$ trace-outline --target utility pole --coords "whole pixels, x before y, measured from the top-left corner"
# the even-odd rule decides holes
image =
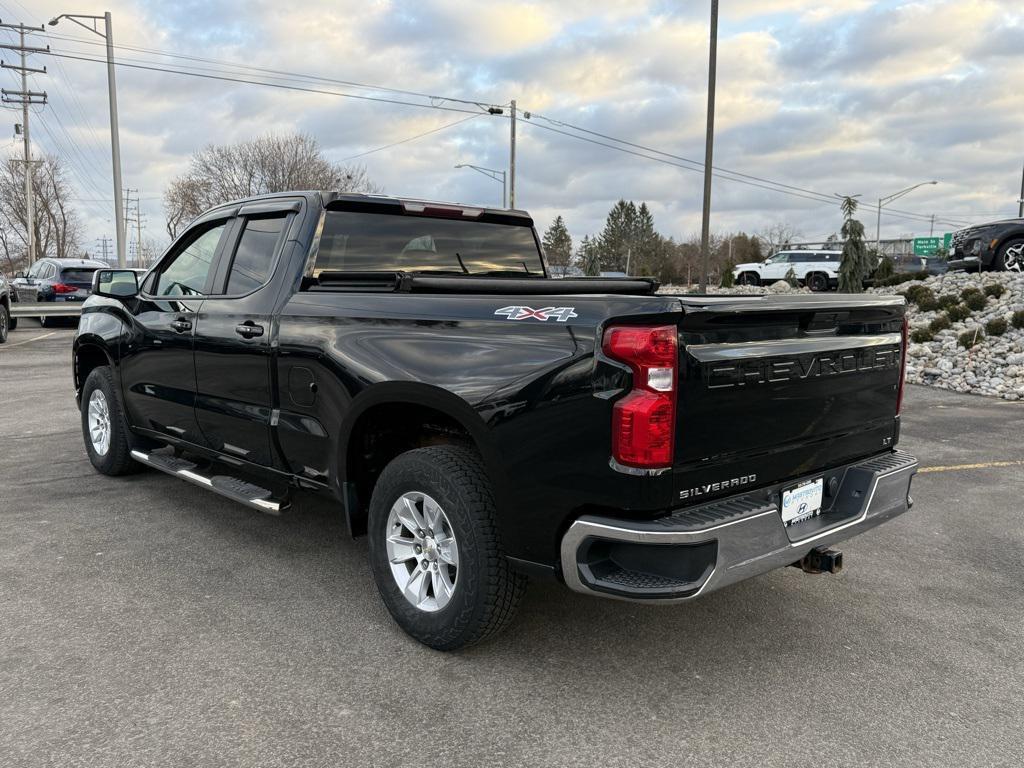
[[[1018,201],[1019,206],[1018,211],[1018,218],[1024,218],[1024,170],[1022,170],[1022,175],[1021,190],[1020,197]]]
[[[19,34],[19,45],[0,45],[0,49],[14,50],[20,52],[20,66],[15,66],[0,62],[0,68],[18,70],[21,74],[21,91],[0,90],[3,103],[21,104],[23,113],[22,127],[25,179],[27,246],[28,266],[32,265],[36,259],[33,180],[29,118],[29,105],[46,104],[47,96],[46,92],[36,92],[28,90],[27,73],[46,74],[46,68],[39,69],[27,67],[26,57],[30,53],[49,53],[49,46],[42,48],[25,46],[25,33],[42,32],[44,27],[27,27],[23,24],[4,24],[0,21],[0,28],[17,30]]]
[[[929,237],[932,237],[934,233],[935,215],[936,214],[932,214],[930,218],[930,226]]]
[[[48,26],[55,26],[64,18],[105,39],[106,51],[112,161],[113,186],[115,209],[114,221],[115,225],[118,262],[118,266],[122,268],[126,267],[125,252],[125,234],[118,121],[112,31],[112,21],[110,11],[101,16],[74,14],[62,14],[53,18],[48,22]],[[98,24],[101,20],[104,25],[104,32],[99,31]]]
[[[97,239],[97,243],[100,245],[102,254],[102,260],[109,264],[108,253],[108,248],[110,241],[110,237],[105,236]]]
[[[516,205],[515,190],[516,156],[516,129],[517,113],[516,100],[512,99],[510,106],[510,152],[509,175],[509,207],[515,209]]]
[[[707,292],[710,257],[709,248],[713,150],[715,100],[717,50],[718,0],[711,0],[710,37],[707,106],[706,139],[704,173],[701,248],[702,268],[700,278],[700,292]]]

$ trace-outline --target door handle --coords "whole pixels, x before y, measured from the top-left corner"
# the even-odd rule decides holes
[[[248,322],[237,325],[236,324],[235,333],[247,339],[262,336],[264,333],[264,327],[253,323],[250,321],[246,321]]]
[[[182,319],[177,319],[170,324],[173,329],[181,334],[192,329],[192,322]]]

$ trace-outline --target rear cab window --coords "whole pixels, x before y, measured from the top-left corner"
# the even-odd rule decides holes
[[[315,278],[323,272],[401,271],[442,274],[541,276],[545,274],[541,254],[528,219],[523,224],[481,220],[450,216],[440,217],[404,213],[327,210],[313,272]]]
[[[285,214],[246,219],[231,264],[225,293],[229,296],[247,294],[265,285],[270,276],[281,236],[285,229],[287,218]]]

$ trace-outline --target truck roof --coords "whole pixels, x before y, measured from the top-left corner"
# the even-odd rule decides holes
[[[324,190],[295,190],[257,195],[224,202],[213,209],[230,206],[289,197],[304,197],[310,200],[318,198],[324,207],[337,203],[350,203],[366,205],[401,206],[408,204],[419,206],[435,206],[458,207],[519,218],[532,222],[530,214],[525,210],[497,208],[449,201],[430,200],[412,197],[406,197],[378,194],[366,194]]]

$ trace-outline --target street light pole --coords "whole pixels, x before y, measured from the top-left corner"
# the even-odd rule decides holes
[[[508,194],[510,207],[514,209],[516,204],[515,191],[516,153],[516,126],[517,114],[516,99],[510,101],[510,149],[509,172]]]
[[[116,92],[111,13],[106,11],[103,16],[72,14],[62,14],[53,18],[48,22],[50,26],[56,26],[61,19],[65,18],[105,39],[106,47],[112,162],[113,188],[114,194],[116,243],[118,266],[122,268],[126,267],[125,225],[123,211],[122,182]],[[102,19],[104,26],[103,33],[98,29],[97,24]],[[90,20],[91,24],[83,23],[82,19]]]
[[[880,224],[882,208],[890,203],[916,189],[922,186],[939,184],[937,180],[933,180],[919,183],[895,193],[878,199],[876,225],[876,253],[880,253]]]
[[[711,0],[710,38],[707,105],[706,140],[704,171],[701,248],[702,267],[700,279],[700,290],[703,294],[707,289],[709,269],[709,249],[710,203],[711,194],[715,99],[717,48],[718,0]]]
[[[507,176],[505,171],[477,166],[470,164],[456,164],[454,168],[469,168],[478,172],[496,181],[500,181],[502,185],[502,208],[508,208],[506,196],[507,188]]]

